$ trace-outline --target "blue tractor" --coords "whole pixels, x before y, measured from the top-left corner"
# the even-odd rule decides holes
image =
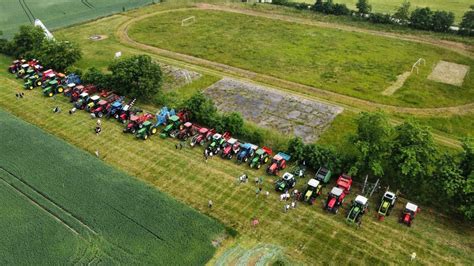
[[[242,144],[241,147],[240,151],[237,156],[237,161],[240,163],[244,162],[248,162],[249,159],[253,157],[255,153],[258,148],[258,146],[250,143],[244,143],[246,144]]]

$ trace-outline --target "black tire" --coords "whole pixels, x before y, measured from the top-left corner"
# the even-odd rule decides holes
[[[103,117],[103,113],[102,112],[98,112],[97,117],[102,118]]]

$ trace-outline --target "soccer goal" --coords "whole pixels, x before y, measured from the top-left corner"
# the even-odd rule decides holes
[[[187,26],[191,25],[196,22],[195,16],[191,16],[191,17],[186,18],[182,20],[181,25],[182,26]]]
[[[425,59],[421,58],[419,58],[413,65],[411,70],[411,74],[416,68],[417,75],[419,71],[419,66],[424,65],[426,65],[426,63]]]

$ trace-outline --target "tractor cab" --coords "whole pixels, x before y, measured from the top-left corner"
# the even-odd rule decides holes
[[[101,118],[107,111],[107,110],[109,103],[105,100],[99,100],[98,104],[97,102],[97,107],[92,111],[95,116]]]
[[[359,225],[360,227],[362,217],[366,212],[368,208],[368,200],[365,196],[357,195],[355,199],[352,203],[350,210],[346,218],[346,221],[350,223]]]
[[[282,152],[280,152],[274,156],[270,165],[267,169],[267,173],[273,175],[277,175],[279,171],[286,168],[287,164],[287,163],[291,158],[291,156],[286,154]]]
[[[64,88],[59,83],[56,79],[54,79],[47,82],[47,86],[43,89],[43,94],[46,96],[51,97],[56,94],[58,93],[62,93],[64,90]]]
[[[37,76],[38,76],[36,71],[34,71],[36,70],[32,68],[28,68],[26,71],[24,76],[23,77],[24,81],[26,81],[31,77],[36,75]]]
[[[307,184],[307,186],[305,191],[303,194],[303,200],[308,203],[312,205],[313,205],[316,198],[321,194],[322,190],[322,186],[321,182],[315,179],[310,179]]]
[[[158,130],[157,129],[154,124],[150,121],[146,121],[141,124],[143,126],[135,133],[136,138],[140,138],[144,140],[148,139],[149,136],[156,134]]]
[[[194,136],[191,140],[190,146],[193,147],[197,144],[202,145],[204,145],[204,143],[206,139],[206,135],[208,134],[209,130],[208,128],[202,127],[200,128],[199,129],[197,135]]]
[[[258,146],[255,145],[250,143],[246,143],[242,145],[241,146],[240,151],[238,155],[237,156],[237,160],[240,162],[248,162],[249,158],[251,158],[254,154],[258,147]]]
[[[220,151],[220,141],[223,139],[221,134],[217,133],[212,136],[212,140],[210,144],[208,145],[207,150],[209,155],[212,156],[219,153]]]
[[[256,151],[254,156],[250,162],[250,166],[251,168],[256,167],[254,168],[260,169],[262,165],[268,162],[270,157],[272,153],[272,151],[270,148],[266,147],[262,147]]]
[[[328,168],[322,167],[320,167],[315,175],[315,179],[325,183],[328,183],[330,179],[332,173],[331,172]]]
[[[139,116],[135,115],[131,115],[128,123],[123,130],[124,133],[131,132],[132,134],[136,134],[135,133],[138,128]]]
[[[100,96],[98,95],[95,95],[91,96],[89,100],[85,109],[86,111],[91,112],[97,105],[100,100]]]
[[[25,63],[27,64],[22,64],[17,72],[16,77],[19,78],[23,78],[26,74],[26,72],[29,68],[29,64]]]
[[[76,86],[76,84],[74,83],[68,83],[66,86],[65,91],[64,89],[64,94],[65,96],[69,97],[71,96],[73,91]]]
[[[177,115],[173,115],[168,119],[168,123],[164,129],[163,128],[161,135],[159,135],[163,138],[174,135],[175,136],[174,132],[178,129],[181,122],[178,116]]]
[[[178,134],[177,138],[181,140],[187,140],[187,138],[191,136],[193,129],[193,125],[191,122],[187,122],[183,124],[182,124],[180,128],[180,130]]]
[[[348,175],[344,174],[342,174],[338,179],[336,183],[337,187],[338,187],[344,190],[347,195],[350,191],[352,183],[352,177]]]
[[[299,164],[299,165],[293,168],[292,172],[296,177],[303,178],[305,177],[305,174],[307,169],[305,164],[303,163],[304,164]]]
[[[237,139],[233,138],[229,138],[225,144],[224,145],[221,156],[222,156],[222,158],[232,159],[233,155],[237,154],[240,150],[240,144]]]
[[[11,74],[15,74],[19,69],[22,63],[20,60],[14,60],[10,66],[9,66],[8,70]]]
[[[107,115],[109,116],[107,117],[115,117],[116,114],[122,109],[122,105],[123,105],[122,101],[119,100],[114,102],[111,105],[110,110]]]
[[[324,207],[326,210],[336,214],[337,213],[339,208],[343,203],[346,195],[342,189],[338,187],[333,187],[331,191],[329,193]]]
[[[292,188],[296,185],[296,180],[293,174],[286,172],[282,177],[282,178],[277,181],[275,186],[275,190],[279,192],[284,192]]]
[[[76,102],[74,103],[74,107],[78,109],[83,109],[87,103],[87,102],[89,98],[89,94],[86,92],[82,92],[79,96]]]
[[[378,210],[379,220],[383,220],[386,215],[387,217],[390,213],[395,204],[397,197],[394,192],[386,191],[383,196],[379,207]]]
[[[420,210],[418,206],[412,203],[408,202],[406,205],[401,217],[400,216],[400,221],[410,227],[416,215]]]

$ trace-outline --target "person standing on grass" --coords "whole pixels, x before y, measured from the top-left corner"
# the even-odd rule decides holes
[[[208,204],[209,209],[212,209],[213,205],[213,203],[211,199],[210,201],[209,199]]]

